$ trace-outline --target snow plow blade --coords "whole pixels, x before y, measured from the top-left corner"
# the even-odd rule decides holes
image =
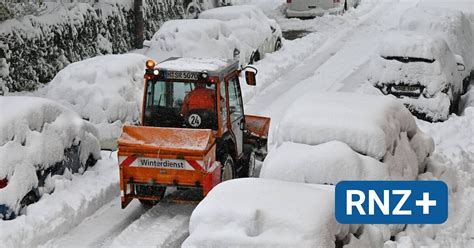
[[[126,207],[133,198],[145,200],[157,201],[161,200],[162,195],[144,194],[142,190],[136,190],[141,187],[166,187],[171,186],[195,188],[202,188],[204,196],[216,185],[220,182],[221,165],[215,159],[216,149],[215,138],[212,130],[204,129],[164,128],[137,126],[124,126],[122,134],[118,141],[118,153],[120,173],[120,184],[122,208]]]

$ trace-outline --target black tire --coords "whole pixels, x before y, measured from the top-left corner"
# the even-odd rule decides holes
[[[277,51],[281,49],[282,45],[281,39],[279,38],[278,38],[275,44],[274,51]]]
[[[22,207],[24,207],[34,203],[38,202],[40,198],[39,193],[36,189],[33,189],[24,196],[20,203],[21,208]]]
[[[348,10],[347,0],[345,1],[344,2],[344,12]]]
[[[186,8],[185,13],[185,18],[188,19],[197,19],[199,15],[201,12],[200,8],[197,6],[195,6],[194,2],[190,2]]]
[[[253,64],[261,59],[260,56],[260,54],[258,50],[254,52],[251,57],[250,60],[249,64]]]
[[[234,161],[232,158],[228,153],[221,162],[222,166],[221,175],[221,182],[222,182],[236,178],[235,177],[235,170]]]

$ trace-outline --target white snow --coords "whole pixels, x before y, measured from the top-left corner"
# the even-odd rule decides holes
[[[100,56],[71,64],[59,72],[53,80],[34,94],[47,98],[55,100],[78,113],[81,117],[90,121],[98,128],[103,149],[109,148],[114,148],[113,142],[121,133],[122,125],[126,123],[138,123],[143,93],[144,83],[144,73],[146,57],[136,54],[124,54],[122,55],[110,55]]]
[[[218,71],[224,69],[228,66],[233,62],[232,60],[216,59],[194,58],[180,58],[176,59],[172,59],[159,63],[155,68],[168,70],[173,71],[188,71],[195,72],[214,71]]]
[[[267,156],[260,173],[260,178],[267,178],[295,182],[318,184],[330,184],[335,185],[339,182],[345,180],[390,180],[390,175],[389,166],[370,157],[361,155],[355,152],[348,146],[344,143],[337,141],[332,141],[315,146],[286,142],[277,148],[272,150]]]
[[[191,216],[189,228],[190,235],[184,242],[182,247],[318,247],[333,247],[336,238],[342,239],[349,234],[356,231],[357,226],[342,225],[336,222],[334,215],[334,207],[333,186],[310,185],[265,179],[252,178],[229,180],[220,184],[210,192],[208,196],[196,207]]]
[[[85,167],[87,159],[91,156],[96,159],[100,159],[97,129],[88,122],[81,119],[77,114],[50,100],[32,97],[6,96],[0,98],[0,144],[0,157],[2,162],[0,166],[0,177],[9,179],[9,184],[0,191],[0,203],[10,207],[17,215],[20,209],[20,202],[31,189],[38,186],[37,171],[42,171],[65,159],[64,155],[65,149],[75,146],[80,146],[79,154],[80,162]],[[44,192],[52,190],[45,187]]]
[[[61,235],[71,229],[103,205],[118,195],[118,169],[116,160],[116,156],[111,156],[109,152],[102,152],[103,160],[99,161],[95,166],[86,171],[83,175],[56,176],[51,179],[55,189],[53,193],[43,195],[40,201],[27,207],[25,213],[13,220],[7,221],[0,220],[0,239],[4,247],[35,247],[53,238]],[[114,158],[110,160],[109,156]]]
[[[173,20],[165,22],[155,34],[149,43],[149,47],[143,51],[145,55],[157,61],[163,61],[171,57],[188,57],[192,58],[223,59],[234,59],[234,50],[240,51],[241,63],[245,62],[242,57],[244,52],[237,38],[233,35],[231,30],[226,26],[224,22],[217,20],[192,20]]]
[[[236,37],[238,38],[240,42],[244,42],[252,48],[251,52],[259,51],[261,58],[263,58],[265,53],[269,53],[274,51],[276,42],[279,37],[281,40],[282,33],[280,28],[276,21],[268,18],[258,7],[250,5],[241,5],[237,6],[230,6],[212,9],[203,12],[199,15],[199,19],[215,19],[225,21],[225,23]]]

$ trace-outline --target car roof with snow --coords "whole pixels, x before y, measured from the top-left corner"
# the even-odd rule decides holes
[[[158,64],[155,68],[159,70],[172,71],[200,72],[205,72],[209,74],[209,76],[221,76],[230,72],[238,69],[238,61],[230,59],[229,60],[221,59],[190,58],[178,58],[174,57],[166,60]]]
[[[446,53],[446,52],[450,50],[446,42],[442,37],[411,31],[393,31],[386,34],[379,48],[379,54],[383,57],[389,57],[394,56],[407,57],[422,58],[432,60],[442,59]]]
[[[239,5],[237,6],[229,6],[223,7],[207,10],[201,13],[199,17],[201,19],[216,19],[220,20],[227,21],[244,18],[253,19],[269,20],[258,7],[250,5]]]

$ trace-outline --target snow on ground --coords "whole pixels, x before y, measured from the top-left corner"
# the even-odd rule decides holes
[[[90,121],[98,128],[100,134],[101,144],[103,149],[114,147],[113,140],[120,136],[122,125],[126,123],[133,123],[138,122],[144,83],[143,79],[146,57],[135,54],[125,54],[121,55],[108,55],[96,57],[75,63],[69,65],[58,73],[52,81],[35,93],[35,95],[55,100],[78,113],[81,117]]]
[[[9,219],[11,214],[18,215],[20,211],[22,199],[33,189],[39,189],[39,195],[50,192],[55,188],[51,187],[47,180],[48,173],[62,174],[60,171],[67,167],[71,169],[76,168],[74,172],[83,172],[89,158],[100,159],[97,129],[91,124],[81,119],[77,114],[55,102],[45,99],[33,97],[11,96],[0,97],[0,160],[0,178],[9,180],[7,186],[0,190],[0,205],[2,209],[0,213],[0,219]],[[67,162],[75,158],[66,156],[66,150],[74,146],[78,146],[77,161]],[[63,162],[62,168],[55,168]],[[9,209],[3,212],[5,206]]]
[[[334,215],[334,188],[330,186],[316,185],[310,185],[265,179],[249,178],[227,181],[220,184],[210,192],[208,196],[196,207],[191,217],[189,228],[190,236],[183,242],[183,247],[315,247],[333,247],[336,237],[340,240],[357,230],[357,226],[342,225],[336,222]]]
[[[38,202],[27,207],[24,215],[18,216],[15,220],[5,221],[0,220],[0,235],[1,245],[7,247],[35,247],[53,238],[58,237],[69,231],[102,206],[117,196],[119,191],[118,182],[118,171],[116,155],[109,152],[102,152],[102,158],[94,167],[90,168],[82,175],[76,175],[56,176],[52,178],[55,189],[54,193],[44,195]]]
[[[339,182],[345,180],[390,180],[390,175],[389,166],[370,157],[361,155],[352,150],[349,146],[344,143],[336,141],[329,142],[314,146],[296,143],[286,142],[277,148],[272,150],[266,158],[260,173],[260,178],[267,178],[286,181],[316,184],[330,184],[335,185]]]

